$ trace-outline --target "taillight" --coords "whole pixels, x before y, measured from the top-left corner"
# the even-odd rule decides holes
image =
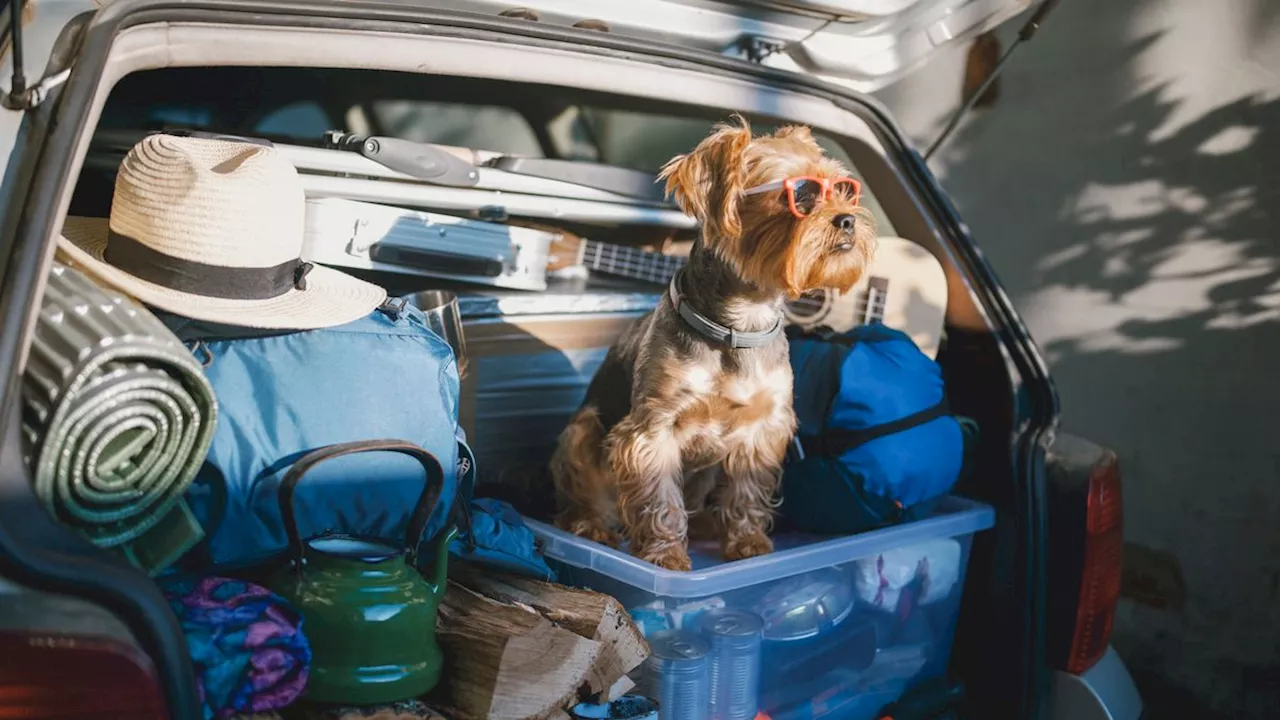
[[[1058,473],[1051,484],[1049,506],[1048,597],[1049,656],[1053,665],[1074,674],[1082,674],[1100,660],[1110,643],[1121,586],[1123,546],[1123,508],[1119,464],[1113,451],[1105,450],[1092,465],[1073,480]]]
[[[153,665],[145,655],[135,647],[109,638],[71,636],[48,633],[0,631],[0,720],[103,720],[166,720],[168,716]]]

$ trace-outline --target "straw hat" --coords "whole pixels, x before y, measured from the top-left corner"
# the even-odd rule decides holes
[[[294,166],[268,145],[160,134],[146,136],[127,153],[117,175],[110,219],[67,217],[58,247],[65,258],[107,285],[158,308],[203,321],[267,329],[307,329],[337,326],[365,316],[385,300],[384,289],[334,270],[304,262],[300,257],[304,236],[305,197]]]

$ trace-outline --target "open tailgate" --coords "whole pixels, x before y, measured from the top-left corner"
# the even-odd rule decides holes
[[[570,25],[587,18],[605,21],[613,32],[736,56],[763,57],[763,63],[811,75],[864,92],[874,91],[898,79],[944,47],[965,40],[998,25],[1030,7],[1032,0],[631,0],[608,2],[583,0],[436,0],[431,5],[475,12],[497,13],[518,8],[533,10],[543,22]]]

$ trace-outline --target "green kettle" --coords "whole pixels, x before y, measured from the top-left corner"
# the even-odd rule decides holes
[[[373,440],[332,445],[310,452],[294,463],[279,485],[278,501],[289,544],[290,562],[273,580],[270,588],[293,604],[303,618],[303,632],[310,642],[312,658],[304,699],[314,702],[356,705],[389,703],[420,696],[434,689],[440,678],[443,657],[435,636],[436,612],[446,587],[448,548],[457,531],[453,527],[441,532],[434,547],[435,561],[430,583],[417,570],[417,552],[430,515],[442,491],[444,476],[439,462],[428,452],[408,442],[396,440]],[[408,524],[403,549],[382,540],[328,532],[304,542],[299,535],[293,505],[294,488],[306,473],[323,461],[360,452],[396,452],[414,457],[426,469],[426,484]]]

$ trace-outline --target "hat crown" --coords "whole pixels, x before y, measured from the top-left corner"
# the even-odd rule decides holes
[[[304,241],[305,198],[295,167],[272,147],[238,142],[155,134],[136,144],[125,157],[116,178],[110,221],[111,230],[169,256],[214,266],[256,268],[275,266],[300,257]]]

